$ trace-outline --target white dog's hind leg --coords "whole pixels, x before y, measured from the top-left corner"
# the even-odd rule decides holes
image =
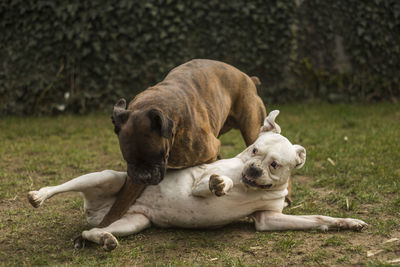
[[[327,216],[317,215],[305,215],[301,216],[293,215],[286,215],[278,212],[268,211],[261,211],[253,214],[252,217],[254,218],[256,230],[261,231],[268,231],[291,230],[308,230],[317,229],[321,230],[326,231],[333,229],[343,229],[360,230],[366,227],[368,225],[361,220],[349,218],[335,218]]]
[[[213,195],[214,194],[218,196],[222,196],[226,194],[233,186],[233,182],[231,178],[221,175],[213,174],[210,176],[211,175],[206,175],[201,179],[194,183],[192,190],[192,194],[195,196],[204,197],[208,197]]]
[[[28,194],[28,199],[31,204],[36,208],[43,204],[46,199],[50,198],[55,195],[60,193],[73,191],[76,192],[82,192],[89,197],[96,195],[110,196],[116,194],[120,189],[124,183],[126,178],[126,173],[109,170],[104,171],[86,174],[73,179],[60,185],[54,186],[44,187],[37,191],[30,191]]]
[[[125,214],[122,218],[116,221],[108,226],[104,228],[94,228],[90,230],[82,232],[82,237],[85,239],[93,242],[103,246],[104,250],[109,251],[113,250],[118,246],[118,242],[115,236],[126,236],[137,233],[151,226],[151,221],[145,216],[141,214]]]

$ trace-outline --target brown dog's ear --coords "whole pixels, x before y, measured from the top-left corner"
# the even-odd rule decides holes
[[[126,109],[126,100],[122,98],[114,105],[113,113],[111,117],[112,121],[112,122],[114,125],[114,131],[117,135],[118,134],[122,125],[126,122],[129,117],[130,112],[127,110]]]
[[[148,115],[151,121],[151,128],[159,132],[160,136],[170,139],[172,137],[174,122],[162,113],[160,110],[156,109],[151,109],[148,113]]]

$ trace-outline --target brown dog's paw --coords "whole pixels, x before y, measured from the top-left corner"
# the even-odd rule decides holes
[[[222,196],[226,194],[228,190],[229,190],[232,188],[233,184],[231,180],[229,178],[225,178],[220,176],[216,174],[214,174],[210,176],[209,183],[209,190],[217,196]]]

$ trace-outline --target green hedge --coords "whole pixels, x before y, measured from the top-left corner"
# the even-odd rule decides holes
[[[310,96],[318,96],[322,98],[350,100],[354,99],[373,100],[389,99],[400,95],[400,1],[394,0],[379,0],[369,1],[347,0],[333,1],[305,0],[299,9],[298,16],[300,26],[297,39],[300,44],[298,54],[300,59],[296,61],[297,66],[293,69],[296,74],[296,82],[301,90]],[[343,62],[337,62],[344,58]]]
[[[51,113],[64,109],[82,113],[92,109],[109,109],[120,96],[129,99],[142,90],[162,79],[171,68],[193,58],[211,58],[231,63],[249,74],[259,76],[263,84],[260,93],[266,102],[288,101],[307,98],[333,99],[382,99],[399,96],[400,36],[400,6],[396,0],[378,1],[322,1],[313,0],[295,1],[291,0],[275,1],[252,0],[222,1],[175,0],[117,1],[6,0],[0,2],[0,114]],[[345,67],[336,67],[338,41],[342,39]]]

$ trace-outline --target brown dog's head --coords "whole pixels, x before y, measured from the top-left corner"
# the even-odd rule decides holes
[[[141,110],[126,110],[126,99],[120,99],[114,107],[112,118],[115,133],[118,135],[120,147],[123,156],[127,163],[127,172],[129,177],[137,184],[158,184],[164,177],[167,166],[170,147],[173,134],[173,121],[163,114],[160,110],[152,108]]]

